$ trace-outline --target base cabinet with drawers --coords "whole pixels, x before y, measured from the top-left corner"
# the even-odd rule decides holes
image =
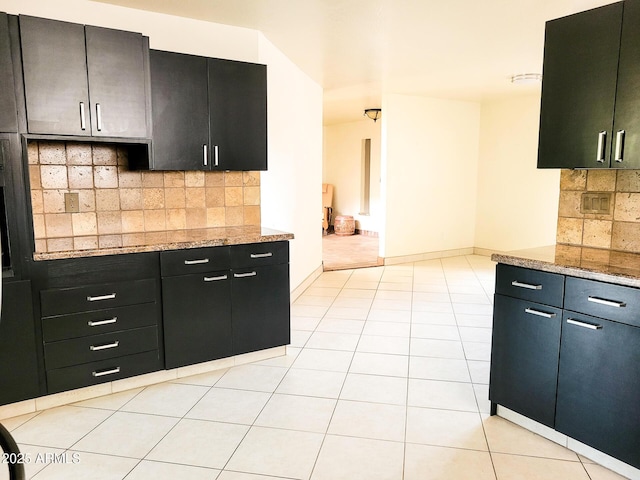
[[[640,339],[640,289],[507,265],[497,264],[490,388],[490,399],[494,407],[499,404],[539,422],[636,468],[640,468]]]

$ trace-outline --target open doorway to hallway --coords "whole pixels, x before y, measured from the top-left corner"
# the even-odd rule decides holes
[[[379,247],[379,240],[377,236],[358,234],[345,236],[332,233],[323,236],[323,271],[362,268],[383,265],[383,260],[378,257]]]

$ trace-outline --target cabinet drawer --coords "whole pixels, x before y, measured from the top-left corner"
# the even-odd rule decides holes
[[[169,251],[161,252],[160,258],[161,264],[161,274],[163,277],[196,273],[203,273],[218,270],[228,269],[230,265],[229,258],[229,251],[230,247],[225,246],[214,247]]]
[[[159,309],[157,302],[144,304],[65,315],[42,318],[43,342],[51,342],[92,335],[109,333],[128,329],[158,325]]]
[[[81,312],[152,302],[156,301],[156,284],[154,279],[146,279],[142,280],[101,284],[78,287],[64,288],[45,290],[40,292],[41,308],[41,313],[43,317]]]
[[[568,277],[566,283],[565,309],[589,315],[613,320],[635,326],[640,326],[640,290],[635,288],[616,285],[590,280]]]
[[[108,333],[86,337],[49,343],[44,345],[45,363],[47,370],[97,361],[158,349],[158,340],[157,327],[154,326]]]
[[[231,268],[240,268],[287,263],[289,262],[289,245],[287,241],[271,242],[237,245],[231,247]]]
[[[63,368],[55,369],[47,371],[47,393],[53,393],[111,381],[160,370],[162,366],[158,349],[142,353]]]
[[[558,307],[562,307],[563,303],[564,285],[564,275],[557,274],[508,265],[498,264],[496,271],[496,293],[539,303]]]

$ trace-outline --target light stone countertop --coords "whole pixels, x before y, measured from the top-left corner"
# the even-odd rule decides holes
[[[43,253],[34,253],[34,261],[76,258],[121,254],[148,252],[243,244],[290,240],[294,238],[294,234],[258,226],[240,226],[238,227],[226,227],[186,230],[178,230],[151,232],[135,234],[122,235],[122,247],[115,247]]]
[[[634,287],[640,287],[640,254],[603,249],[589,248],[557,244],[549,246],[503,253],[496,253],[491,256],[492,260],[499,263],[566,275]]]

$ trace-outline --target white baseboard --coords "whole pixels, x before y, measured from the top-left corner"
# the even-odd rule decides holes
[[[388,257],[384,257],[384,266],[392,265],[430,260],[449,257],[474,254],[474,247],[468,247],[468,248],[439,251],[404,256]]]
[[[316,269],[302,282],[294,289],[292,291],[290,295],[290,302],[292,303],[313,283],[323,272],[323,266],[321,265]]]

